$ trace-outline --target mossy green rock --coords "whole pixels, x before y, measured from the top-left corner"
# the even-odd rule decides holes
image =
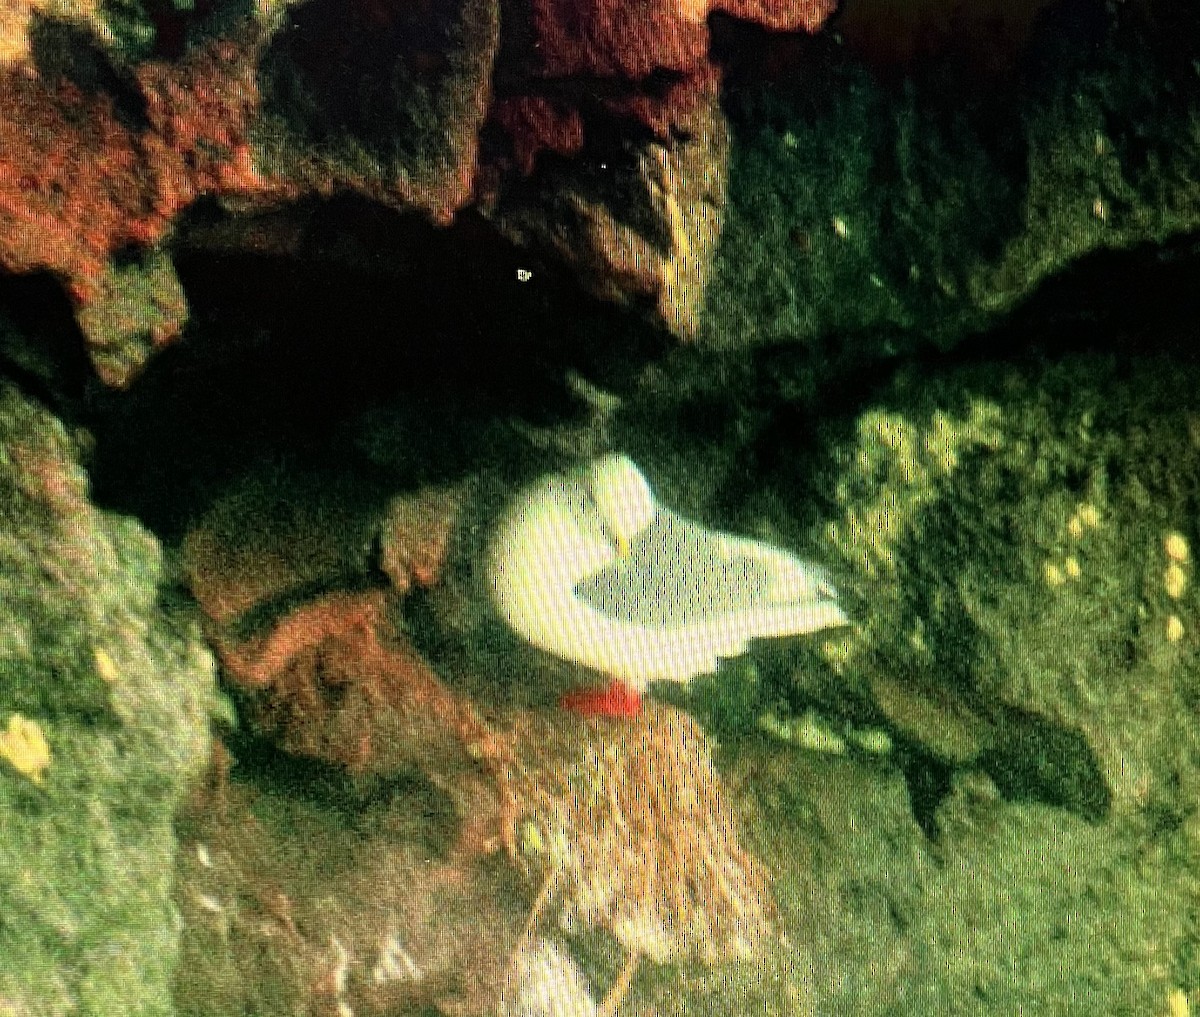
[[[763,1008],[762,1013],[854,1014],[860,1017],[891,1015],[1118,1014],[1166,1014],[1171,992],[1196,984],[1197,956],[1189,904],[1199,890],[1195,824],[1166,831],[1132,818],[1095,826],[1054,807],[1001,802],[988,782],[974,775],[957,779],[940,812],[940,834],[932,841],[913,823],[906,784],[898,775],[828,755],[798,754],[787,760],[777,751],[742,763],[754,767],[747,823],[773,873],[792,974],[806,1006]]]
[[[1124,362],[1114,357],[1078,356],[1052,366],[961,369],[936,376],[906,372],[878,402],[858,417],[855,435],[841,446],[831,494],[842,514],[826,531],[835,553],[854,574],[848,586],[861,597],[861,630],[827,652],[848,687],[878,702],[899,730],[951,764],[981,763],[1007,795],[1061,805],[1091,819],[1142,808],[1156,786],[1166,787],[1200,754],[1200,732],[1177,721],[1193,712],[1195,633],[1200,624],[1189,548],[1195,545],[1200,473],[1195,454],[1200,374],[1160,357]],[[958,717],[959,734],[948,742],[949,715]]]
[[[1197,29],[1195,14],[1173,17],[1131,5],[1043,18],[1019,64],[998,80],[932,62],[895,89],[885,88],[850,57],[825,53],[806,68],[803,87],[790,94],[778,85],[731,87],[726,103],[734,133],[728,208],[699,338],[706,344],[725,349],[790,342],[824,351],[844,336],[848,345],[894,354],[931,345],[949,349],[974,332],[992,327],[1053,275],[1089,254],[1153,243],[1196,229],[1200,217],[1200,84],[1185,40]]]
[[[100,295],[92,302],[80,308],[78,322],[88,341],[99,375],[111,384],[123,384],[140,372],[155,350],[168,340],[178,336],[188,315],[187,300],[170,257],[162,250],[153,250],[136,259],[124,259],[110,263],[100,281]]]
[[[90,501],[74,444],[58,420],[9,386],[0,387],[0,728],[18,713],[44,733],[50,761],[41,772],[21,773],[19,758],[0,760],[0,1014],[158,1015],[174,1012],[168,989],[177,954],[178,922],[170,898],[175,842],[171,819],[187,786],[208,758],[209,718],[215,703],[213,664],[194,627],[169,619],[159,601],[163,569],[159,546],[135,521],[98,510]]]

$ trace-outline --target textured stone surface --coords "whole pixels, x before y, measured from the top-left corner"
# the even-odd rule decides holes
[[[1035,23],[1021,57],[1001,75],[968,72],[952,58],[920,66],[901,84],[889,88],[851,55],[832,55],[811,70],[802,89],[778,80],[765,89],[751,77],[728,101],[733,141],[722,239],[702,318],[700,342],[730,349],[779,343],[828,344],[834,337],[907,349],[927,344],[947,348],[988,327],[1032,297],[1046,280],[1091,256],[1183,236],[1199,221],[1200,89],[1186,43],[1200,32],[1194,12],[1136,5],[1112,11],[1081,5],[1077,16],[1045,16]]]
[[[18,713],[44,732],[50,758],[38,781],[0,760],[0,807],[5,830],[0,846],[0,910],[9,917],[0,930],[0,1010],[17,1014],[171,1015],[170,981],[178,951],[179,926],[171,898],[175,848],[174,811],[204,764],[209,746],[209,714],[215,704],[213,663],[196,627],[167,614],[159,601],[162,567],[159,544],[134,521],[93,507],[72,441],[57,420],[6,384],[0,390],[0,516],[0,723]]]
[[[622,1013],[927,1014],[1046,1012],[1162,1013],[1200,983],[1195,941],[1200,855],[1196,658],[1200,381],[1195,365],[1197,15],[1187,3],[1014,5],[997,61],[975,66],[961,47],[818,32],[782,4],[688,5],[267,3],[250,22],[222,4],[156,5],[150,21],[128,0],[127,43],[89,14],[64,26],[33,3],[0,78],[2,153],[16,171],[0,181],[0,300],[22,329],[0,329],[0,360],[27,393],[0,396],[0,809],[11,819],[0,854],[0,1010],[64,1013],[491,1013],[507,972],[541,936],[579,968],[596,997],[619,982],[628,945],[670,962],[639,965]],[[763,644],[686,690],[653,689],[642,719],[584,721],[555,712],[559,692],[594,679],[523,645],[492,616],[476,565],[495,511],[527,478],[612,448],[636,458],[665,502],[696,519],[788,547],[827,566],[854,625],[847,632]],[[239,711],[182,817],[177,802],[206,752],[211,662],[183,609],[200,611]],[[176,942],[167,892],[172,861],[184,956],[167,998]],[[622,11],[638,47],[613,48]],[[754,960],[738,960],[744,930],[758,930]],[[555,44],[539,63],[532,28]]]

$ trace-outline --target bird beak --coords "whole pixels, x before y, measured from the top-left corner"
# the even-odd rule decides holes
[[[616,538],[616,546],[618,557],[623,559],[629,556],[631,548],[630,542],[628,538],[620,536]]]

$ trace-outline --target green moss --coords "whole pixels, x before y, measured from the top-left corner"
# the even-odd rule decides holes
[[[168,620],[157,605],[163,569],[158,544],[133,521],[99,512],[90,504],[70,439],[58,421],[8,388],[0,390],[0,427],[4,451],[0,464],[0,715],[21,712],[43,728],[52,758],[40,785],[0,764],[0,811],[5,832],[0,841],[0,912],[11,919],[0,923],[0,1001],[22,1012],[130,1015],[170,1014],[169,978],[176,958],[178,931],[170,898],[175,843],[171,821],[180,797],[208,755],[208,714],[213,701],[213,666],[196,629]]]
[[[862,564],[867,575],[895,576],[896,556],[922,512],[935,502],[964,456],[977,450],[996,450],[1002,442],[1002,414],[999,405],[987,399],[972,399],[960,413],[928,408],[916,417],[880,408],[868,410],[856,422],[857,440],[853,454],[842,458],[847,468],[837,483],[836,500],[845,510],[844,516],[830,525],[829,539],[843,559]]]
[[[792,971],[809,972],[807,983],[796,987],[809,1013],[852,1013],[869,1017],[901,1014],[956,1015],[970,998],[970,1013],[988,1016],[1043,1009],[1048,1013],[1163,1013],[1170,988],[1195,986],[1195,838],[1178,829],[1152,839],[1139,818],[1095,826],[1054,807],[999,802],[989,782],[977,774],[957,776],[939,813],[939,835],[932,842],[913,824],[909,790],[898,772],[864,766],[851,758],[799,753],[784,757],[775,748],[753,759],[743,808],[749,834],[771,867]],[[1160,964],[1145,964],[1147,955],[1164,958]]]
[[[1200,616],[1193,583],[1171,593],[1166,581],[1168,533],[1194,541],[1200,474],[1192,449],[1199,378],[1191,369],[1150,360],[1130,369],[1106,358],[1075,358],[1048,369],[984,369],[904,376],[879,403],[860,414],[853,438],[841,445],[829,480],[838,512],[825,537],[848,577],[843,585],[865,605],[858,631],[846,640],[828,643],[825,657],[849,688],[873,699],[900,730],[942,757],[949,718],[955,717],[975,733],[948,756],[959,763],[978,757],[1011,794],[1064,805],[1087,815],[1103,814],[1107,801],[1132,807],[1147,782],[1166,778],[1186,751],[1169,730],[1200,689],[1177,678],[1191,659]],[[1028,759],[1041,754],[1050,762],[1031,766]],[[1114,714],[1132,724],[1113,729]]]
[[[88,340],[98,372],[111,384],[126,384],[144,365],[154,350],[181,331],[188,314],[187,300],[170,257],[161,250],[149,250],[134,260],[115,261],[109,265],[101,285],[101,296],[80,309],[78,323]]]
[[[158,38],[158,30],[152,10],[160,17],[169,11],[178,14],[189,14],[195,10],[194,0],[101,0],[100,15],[105,25],[107,37],[114,43],[124,59],[130,61],[144,59],[153,55]]]
[[[826,342],[831,335],[857,336],[891,351],[958,344],[964,335],[991,327],[1054,273],[1087,253],[1161,240],[1197,226],[1200,204],[1194,182],[1200,170],[1200,80],[1174,40],[1185,29],[1140,12],[1124,11],[1102,35],[1082,41],[1049,18],[1020,71],[996,82],[929,64],[897,90],[884,89],[845,56],[827,56],[806,69],[805,87],[790,94],[777,85],[731,94],[727,103],[734,133],[728,207],[701,330],[701,340],[716,348]]]

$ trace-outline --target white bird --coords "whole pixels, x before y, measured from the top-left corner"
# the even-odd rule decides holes
[[[651,681],[684,681],[716,670],[719,660],[744,654],[749,640],[807,633],[848,623],[822,571],[783,550],[761,542],[708,529],[657,504],[646,478],[627,456],[610,453],[575,471],[545,475],[518,494],[499,520],[488,549],[488,575],[495,606],[508,625],[528,642],[561,658],[590,667],[642,693]]]

